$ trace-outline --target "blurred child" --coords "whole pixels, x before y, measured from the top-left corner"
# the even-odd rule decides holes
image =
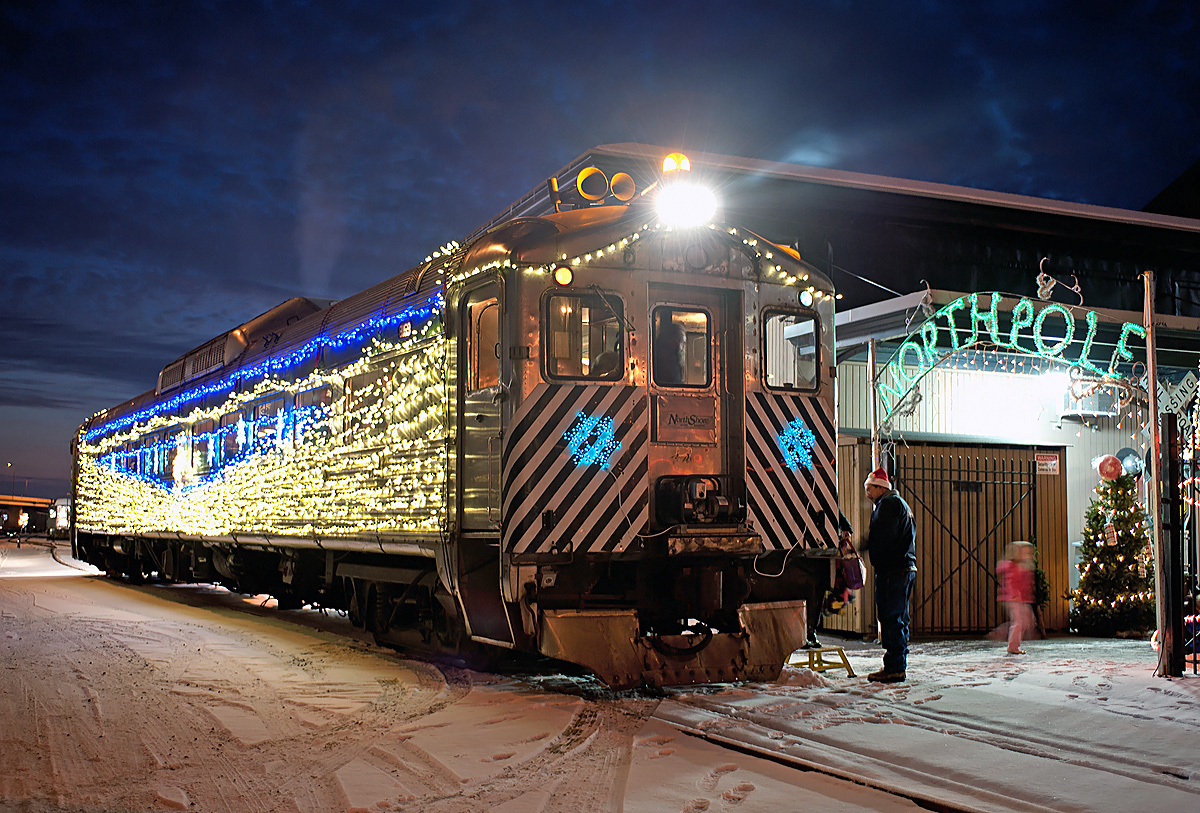
[[[1007,641],[1009,654],[1025,654],[1021,647],[1022,640],[1034,627],[1034,619],[1031,605],[1034,601],[1035,577],[1034,550],[1030,542],[1014,541],[1008,545],[1005,558],[998,563],[997,572],[1000,583],[999,599],[1005,604],[1009,620]]]
[[[840,613],[846,605],[854,600],[854,592],[863,587],[865,573],[861,558],[853,546],[848,523],[845,523],[840,533],[838,558],[834,562],[834,574],[831,589],[827,592],[823,615],[831,615]]]

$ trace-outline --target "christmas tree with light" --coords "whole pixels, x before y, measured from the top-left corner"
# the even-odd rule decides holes
[[[1086,515],[1079,567],[1080,577],[1078,588],[1068,595],[1072,602],[1070,625],[1073,630],[1086,635],[1112,637],[1122,634],[1146,632],[1154,628],[1156,621],[1152,551],[1146,513],[1139,498],[1138,479],[1125,471],[1120,460],[1112,455],[1106,455],[1097,464],[1101,479]]]

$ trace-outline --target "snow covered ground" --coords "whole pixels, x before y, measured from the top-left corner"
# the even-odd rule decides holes
[[[60,565],[45,547],[0,545],[0,810],[45,811],[481,811],[771,811],[1060,810],[1064,811],[1195,810],[1200,806],[1200,677],[1153,678],[1156,659],[1146,642],[1059,638],[1028,642],[1026,656],[1007,656],[1001,643],[973,640],[918,642],[911,658],[907,684],[871,685],[860,676],[877,667],[881,652],[867,643],[843,642],[857,676],[790,666],[775,684],[728,684],[663,692],[611,693],[591,679],[566,673],[487,674],[411,659],[377,648],[339,617],[308,611],[280,613],[256,600],[204,586],[136,587],[104,579],[58,550]]]

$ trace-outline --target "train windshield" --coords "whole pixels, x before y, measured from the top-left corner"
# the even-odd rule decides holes
[[[671,306],[655,308],[653,319],[653,347],[652,370],[654,382],[659,387],[708,387],[710,380],[709,349],[711,345],[709,315],[705,311]]]
[[[815,316],[805,313],[768,311],[764,317],[764,376],[766,385],[771,388],[812,390],[817,384],[819,359],[819,326]]]
[[[572,293],[566,294],[559,293],[548,297],[546,319],[547,375],[552,378],[585,378],[593,380],[620,380],[624,375],[624,353],[623,308],[621,300],[613,293]]]

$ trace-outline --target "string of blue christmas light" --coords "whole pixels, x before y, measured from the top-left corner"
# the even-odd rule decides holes
[[[405,323],[422,322],[422,331],[414,330],[410,336],[417,337],[444,312],[444,291],[440,287],[422,302],[414,304],[395,314],[371,318],[342,333],[331,336],[318,336],[285,355],[266,359],[253,366],[238,369],[225,378],[188,390],[96,427],[85,433],[82,440],[90,442],[101,436],[115,432],[162,414],[182,408],[205,397],[227,393],[240,383],[283,373],[302,363],[318,357],[324,351],[340,351],[365,346],[374,336]]]

